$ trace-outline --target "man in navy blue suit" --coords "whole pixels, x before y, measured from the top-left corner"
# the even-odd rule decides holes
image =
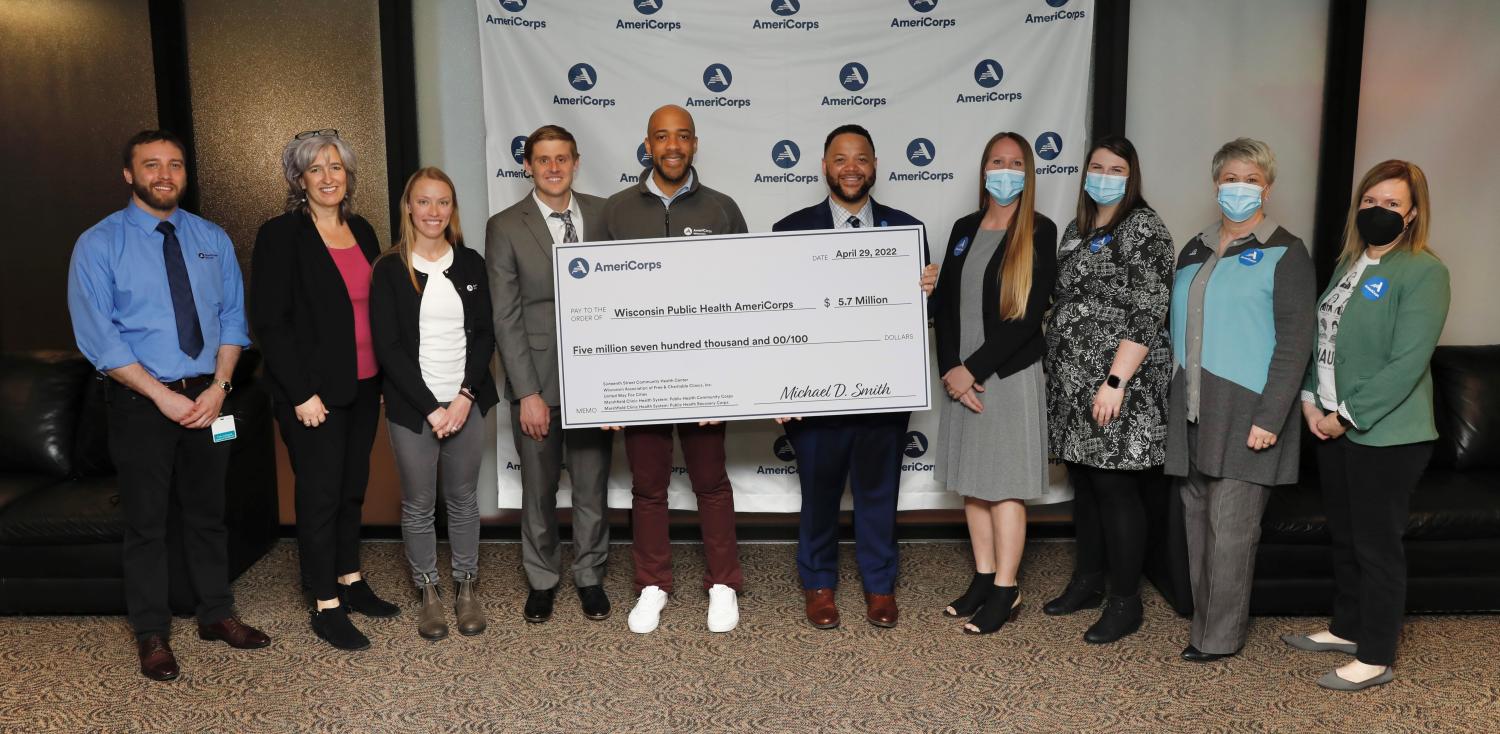
[[[852,490],[857,561],[865,593],[867,621],[879,627],[894,627],[899,617],[894,592],[898,563],[895,529],[901,458],[909,412],[780,419],[796,453],[802,496],[797,564],[805,595],[807,620],[816,628],[829,629],[839,626],[839,614],[833,598],[838,572],[838,535],[839,505],[847,482]],[[923,225],[920,221],[906,213],[878,203],[869,194],[876,180],[876,159],[871,134],[859,125],[849,124],[834,129],[826,139],[822,162],[830,196],[821,202],[788,215],[773,226],[773,231],[844,229],[878,226]],[[937,266],[927,265],[920,285],[929,295],[936,280]]]

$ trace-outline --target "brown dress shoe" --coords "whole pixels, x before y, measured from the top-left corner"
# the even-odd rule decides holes
[[[839,613],[835,603],[834,590],[830,588],[804,589],[807,619],[816,629],[830,629],[838,627],[840,623]]]
[[[865,595],[867,607],[867,619],[872,625],[888,628],[896,626],[899,617],[899,613],[894,594],[872,594],[867,592]]]
[[[177,678],[180,671],[174,656],[165,638],[159,635],[151,635],[137,640],[138,654],[140,661],[140,669],[143,675],[156,681],[168,681]]]
[[[267,647],[270,643],[270,638],[258,629],[248,626],[233,615],[215,623],[198,625],[198,634],[200,639],[208,641],[221,640],[238,649],[253,649]]]

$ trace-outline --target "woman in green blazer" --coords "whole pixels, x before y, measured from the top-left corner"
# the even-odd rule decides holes
[[[1336,593],[1333,617],[1328,629],[1309,635],[1283,635],[1284,642],[1303,650],[1348,652],[1356,659],[1318,679],[1319,685],[1336,690],[1358,690],[1390,681],[1405,606],[1406,570],[1402,537],[1407,524],[1410,497],[1432,453],[1435,430],[1430,359],[1444,326],[1450,299],[1448,270],[1429,249],[1430,201],[1425,174],[1413,163],[1390,159],[1375,166],[1362,178],[1351,206],[1340,259],[1332,281],[1318,301],[1318,342],[1304,381],[1302,409],[1310,430],[1321,442],[1317,450],[1326,513],[1333,546]]]

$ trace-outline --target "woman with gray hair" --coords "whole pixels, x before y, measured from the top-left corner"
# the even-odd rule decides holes
[[[1170,328],[1175,366],[1170,388],[1165,472],[1181,481],[1194,612],[1190,643],[1181,654],[1186,661],[1207,662],[1236,654],[1246,642],[1249,598],[1262,515],[1273,486],[1297,481],[1300,429],[1297,399],[1315,334],[1313,266],[1304,243],[1267,216],[1264,206],[1276,178],[1275,156],[1264,142],[1241,137],[1222,146],[1211,161],[1220,214],[1219,220],[1189,240],[1177,258],[1170,311]]]
[[[311,626],[315,634],[335,647],[352,651],[369,647],[369,640],[349,621],[349,609],[374,618],[398,615],[400,608],[378,597],[362,575],[359,553],[361,517],[379,411],[380,373],[372,343],[368,309],[371,265],[381,249],[371,224],[351,211],[358,167],[352,150],[334,129],[302,132],[286,145],[281,159],[288,190],[285,212],[260,227],[252,257],[250,320],[265,359],[266,375],[280,429],[296,477],[295,504],[302,584],[312,598]]]

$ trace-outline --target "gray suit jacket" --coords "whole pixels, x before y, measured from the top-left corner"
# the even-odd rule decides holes
[[[560,405],[556,347],[552,236],[544,216],[529,193],[524,198],[489,219],[486,236],[486,262],[489,274],[496,342],[505,378],[504,397],[513,402],[525,396],[539,393],[550,407]],[[574,192],[582,217],[583,241],[605,238],[601,198]]]

